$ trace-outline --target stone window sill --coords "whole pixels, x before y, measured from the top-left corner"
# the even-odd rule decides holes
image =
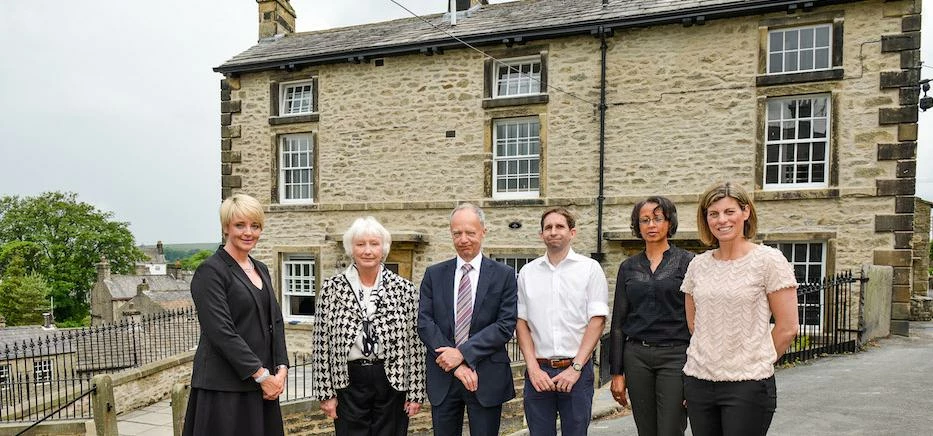
[[[822,81],[839,80],[843,79],[845,71],[841,68],[834,68],[829,70],[813,71],[795,73],[764,75],[760,75],[756,77],[756,86],[765,86],[791,84]]]
[[[308,114],[291,116],[274,116],[269,118],[269,125],[282,125],[315,122],[319,122],[319,113]]]
[[[515,106],[538,104],[547,104],[549,99],[547,94],[539,94],[535,95],[523,96],[517,97],[487,98],[482,101],[482,106],[484,109]]]

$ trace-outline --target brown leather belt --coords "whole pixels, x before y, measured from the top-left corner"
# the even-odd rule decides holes
[[[571,366],[573,362],[573,358],[550,359],[546,359],[538,358],[537,361],[540,366],[547,366],[551,368],[558,369],[562,369]]]

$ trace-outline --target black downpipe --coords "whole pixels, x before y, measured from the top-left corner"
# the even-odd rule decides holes
[[[607,52],[607,34],[612,31],[601,27],[598,30],[600,41],[601,66],[600,75],[600,91],[599,114],[600,118],[599,125],[599,184],[597,200],[597,219],[596,252],[591,254],[591,257],[601,263],[605,257],[602,247],[603,237],[602,237],[604,196],[605,174],[605,134],[606,112],[607,108],[606,99],[606,74]]]

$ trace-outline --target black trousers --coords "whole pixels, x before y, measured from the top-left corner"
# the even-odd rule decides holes
[[[383,364],[363,365],[348,362],[349,387],[337,390],[337,418],[334,423],[336,436],[402,436],[407,434],[409,419],[404,410],[406,394],[392,388],[387,378]]]
[[[728,381],[718,382],[704,380],[684,375],[684,390],[692,433],[696,436],[747,436],[766,435],[776,409],[776,388],[774,376],[761,380],[742,381],[732,382]]]
[[[449,390],[444,400],[439,405],[432,405],[432,423],[434,427],[434,436],[462,436],[464,409],[468,412],[469,435],[474,436],[499,436],[502,406],[485,407],[479,403],[474,393],[467,390],[459,379],[453,378]]]
[[[686,362],[687,343],[665,347],[649,347],[637,342],[625,341],[623,359],[626,385],[629,395],[635,421],[639,436],[683,436],[687,425],[687,411],[683,405],[684,393],[683,368]]]

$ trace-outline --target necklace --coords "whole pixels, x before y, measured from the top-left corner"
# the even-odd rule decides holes
[[[249,273],[254,271],[254,266],[253,262],[249,259],[248,260],[248,266],[244,266],[244,265],[238,263],[241,268],[242,268],[244,272]]]

